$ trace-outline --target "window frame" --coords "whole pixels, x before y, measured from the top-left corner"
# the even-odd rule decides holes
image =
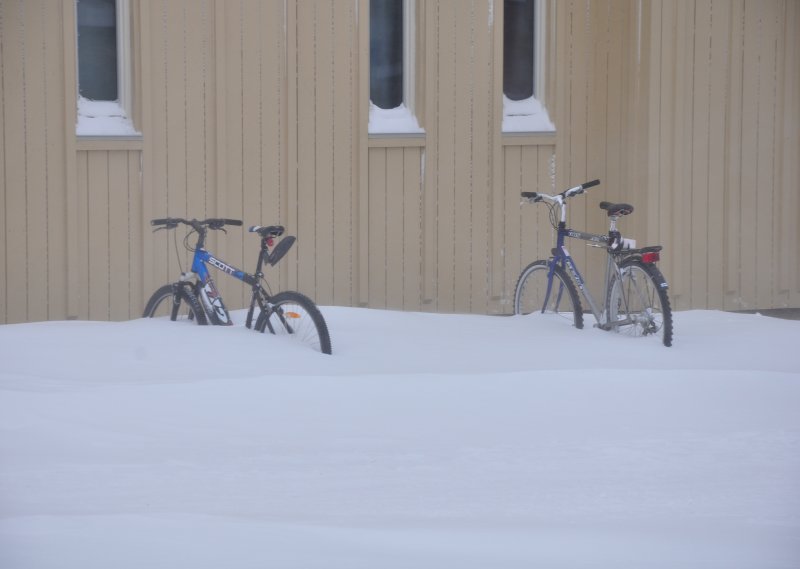
[[[505,81],[501,82],[503,105],[503,117],[502,132],[506,134],[521,133],[554,132],[555,128],[549,117],[545,104],[546,83],[547,19],[547,2],[543,0],[534,0],[533,48],[534,50],[532,79],[533,83],[533,96],[522,101],[513,101],[507,97],[503,88]],[[538,120],[531,120],[532,116],[539,116]],[[507,56],[503,51],[503,57]]]
[[[538,100],[543,103],[545,88],[545,54],[547,47],[546,37],[547,31],[547,17],[546,2],[542,0],[535,0],[536,4],[534,10],[535,15],[534,38],[535,51],[534,58],[534,77],[533,96]]]
[[[415,70],[416,52],[416,0],[404,0],[403,13],[404,22],[403,39],[404,43],[403,48],[404,59],[403,66],[403,102],[412,114],[414,114],[414,98],[416,82]]]
[[[75,3],[75,60],[77,109],[76,126],[76,134],[80,137],[140,137],[141,135],[134,127],[132,120],[133,112],[133,66],[131,29],[132,25],[131,7],[130,0],[115,0],[117,64],[117,101],[92,101],[81,96],[80,89],[80,65],[78,45],[78,0]]]
[[[420,127],[416,113],[416,89],[417,85],[416,76],[417,0],[403,0],[403,75],[402,102],[400,106],[394,109],[384,109],[372,103],[370,94],[368,94],[369,106],[368,133],[389,135],[396,134],[421,134],[425,131]]]

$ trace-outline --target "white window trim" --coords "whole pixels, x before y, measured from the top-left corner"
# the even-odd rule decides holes
[[[416,70],[415,66],[416,58],[416,0],[403,0],[403,54],[404,58],[403,67],[403,104],[393,109],[383,109],[375,105],[370,101],[368,129],[369,134],[422,134],[425,130],[420,127],[415,114]]]
[[[132,116],[132,80],[131,33],[130,10],[129,0],[116,0],[117,34],[118,72],[118,87],[119,105],[128,117]]]
[[[404,54],[403,77],[403,99],[404,103],[411,113],[414,113],[415,76],[416,36],[416,0],[404,0],[404,43],[403,50]]]
[[[536,0],[534,9],[535,13],[535,51],[533,97],[520,101],[512,101],[503,94],[503,113],[502,132],[506,133],[525,132],[554,132],[555,128],[542,101],[542,97],[545,90],[545,81],[547,17],[546,4],[543,0]]]
[[[76,133],[79,137],[141,137],[134,127],[131,119],[132,113],[132,60],[130,0],[116,0],[117,67],[118,101],[93,101],[80,96],[79,71],[79,62],[76,56],[76,68],[77,110]],[[75,21],[77,26],[77,1],[75,5],[76,15]],[[76,33],[76,54],[78,54]]]

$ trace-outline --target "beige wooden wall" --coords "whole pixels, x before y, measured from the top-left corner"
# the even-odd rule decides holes
[[[644,17],[650,24],[650,64],[645,79],[649,84],[647,159],[646,196],[648,231],[652,240],[662,240],[667,247],[666,269],[669,273],[676,305],[680,308],[703,307],[732,310],[771,307],[800,307],[800,118],[800,3],[795,0],[701,0],[693,1],[654,3]]]
[[[529,238],[544,232],[535,223],[540,212],[521,209],[519,191],[553,191],[555,135],[503,135],[500,131],[502,119],[502,38],[497,25],[503,18],[503,4],[489,0],[473,0],[458,2],[418,2],[418,74],[417,113],[426,135],[410,138],[375,136],[368,138],[368,186],[361,199],[368,201],[368,255],[366,268],[361,264],[359,303],[369,306],[445,312],[509,313],[516,279],[523,262],[537,257],[538,242]],[[552,64],[555,60],[555,34],[548,38]],[[555,93],[555,74],[549,74],[548,93]],[[557,21],[551,2],[550,21]],[[362,53],[361,66],[368,66],[368,59]],[[555,105],[555,95],[547,97]]]
[[[277,287],[297,288],[324,304],[352,305],[355,301],[358,165],[356,4],[352,2],[308,2],[260,1],[229,2],[164,0],[141,3],[147,47],[143,50],[143,75],[149,79],[144,111],[146,135],[144,201],[145,218],[168,215],[197,217],[218,216],[242,219],[246,225],[281,223],[299,240],[287,259],[267,275]],[[210,248],[225,260],[245,270],[253,270],[259,241],[242,229],[231,228],[228,234],[211,240]],[[145,236],[145,247],[152,247],[155,264],[145,266],[145,287],[150,290],[177,272],[172,235]],[[246,300],[246,292],[239,282],[219,277],[218,282],[230,308],[241,307]]]
[[[140,2],[142,25],[142,64],[144,156],[143,224],[153,217],[224,217],[242,219],[249,225],[283,223],[288,225],[292,203],[288,193],[288,150],[287,51],[284,31],[287,17],[282,0],[236,2],[150,0]],[[182,238],[186,231],[144,233],[144,290],[151,291],[190,266],[190,254],[183,249]],[[253,270],[259,241],[241,228],[230,228],[228,234],[212,234],[208,247],[226,261],[246,270]],[[226,277],[217,279],[231,309],[241,306],[243,290],[239,282],[231,286]],[[175,237],[181,252],[179,269],[175,251]]]
[[[73,198],[76,203],[75,235],[77,243],[77,252],[71,259],[80,284],[74,311],[83,319],[102,320],[123,320],[139,317],[141,313],[142,283],[142,238],[147,232],[142,223],[141,176],[141,152],[137,150],[77,150],[76,155],[77,182]],[[61,216],[63,212],[52,212]]]
[[[0,323],[69,318],[122,319],[137,317],[150,290],[176,276],[178,268],[171,234],[149,232],[147,220],[165,215],[238,217],[248,224],[283,223],[300,240],[290,256],[267,276],[280,287],[298,288],[321,303],[449,312],[508,313],[518,271],[530,260],[547,254],[553,235],[541,208],[519,205],[519,191],[548,191],[598,177],[604,184],[573,204],[572,224],[601,233],[606,224],[596,204],[602,200],[628,200],[638,208],[622,228],[641,242],[665,244],[663,267],[677,308],[763,308],[800,305],[799,223],[800,10],[796,0],[688,0],[669,2],[626,0],[559,0],[548,4],[546,102],[558,130],[554,135],[502,135],[502,2],[498,0],[417,0],[417,113],[426,135],[417,137],[368,137],[368,0],[132,0],[135,122],[142,140],[75,140],[75,15],[72,0],[0,0]],[[237,266],[251,270],[258,240],[235,227],[210,241],[209,248]],[[220,276],[223,293],[232,309],[243,305],[245,293],[240,284]],[[600,258],[577,243],[570,249],[598,278]]]
[[[64,318],[67,311],[67,232],[64,212],[68,205],[66,186],[65,118],[64,49],[61,18],[58,5],[44,2],[12,2],[3,0],[0,4],[0,146],[0,294],[0,322],[16,322]]]
[[[601,201],[629,202],[638,209],[634,214],[620,223],[620,231],[641,243],[646,240],[646,220],[643,214],[644,187],[639,181],[646,164],[645,130],[646,86],[641,84],[641,77],[648,64],[646,56],[647,30],[643,27],[642,10],[646,3],[632,0],[570,0],[557,2],[557,60],[555,64],[555,122],[557,130],[556,185],[560,190],[588,180],[600,179],[602,183],[579,198],[571,201],[569,210],[571,227],[604,234],[608,228],[606,215],[598,206]],[[603,293],[599,284],[604,276],[605,254],[601,250],[587,247],[584,242],[574,241],[568,244],[570,252],[578,261],[591,292],[598,298]],[[545,248],[539,248],[540,255],[548,255],[549,247],[545,238]],[[547,220],[534,224],[547,226]]]

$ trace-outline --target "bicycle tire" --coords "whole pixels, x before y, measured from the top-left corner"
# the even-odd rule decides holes
[[[200,325],[207,325],[207,318],[190,283],[166,284],[155,291],[146,304],[143,314],[143,318],[164,317],[168,316],[173,321],[193,321]]]
[[[262,311],[257,318],[255,329],[263,333],[267,328],[273,335],[288,335],[324,354],[332,354],[332,348],[330,336],[324,317],[314,302],[309,298],[301,293],[293,291],[283,291],[270,298],[268,311]]]
[[[528,265],[521,273],[516,284],[514,298],[514,314],[525,315],[536,312],[557,315],[572,323],[578,329],[583,328],[583,311],[578,293],[573,282],[561,265],[555,265],[551,293],[546,306],[545,301],[549,268],[549,260],[537,260]]]
[[[606,310],[610,327],[620,333],[634,337],[647,336],[660,336],[662,343],[668,347],[672,345],[673,335],[672,313],[665,280],[656,266],[651,264],[646,264],[635,258],[623,261],[620,266],[621,276],[614,275],[610,284]],[[615,324],[615,322],[624,322],[624,324]]]

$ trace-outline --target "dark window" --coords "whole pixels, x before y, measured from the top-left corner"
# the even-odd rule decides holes
[[[82,97],[93,100],[114,101],[118,100],[116,16],[116,0],[78,0],[77,5],[79,92]]]
[[[534,96],[534,8],[535,0],[505,0],[504,9],[504,93],[510,100],[522,100]]]
[[[403,102],[403,23],[404,19],[403,0],[370,0],[370,100],[377,106],[384,109],[390,109],[400,106]]]

